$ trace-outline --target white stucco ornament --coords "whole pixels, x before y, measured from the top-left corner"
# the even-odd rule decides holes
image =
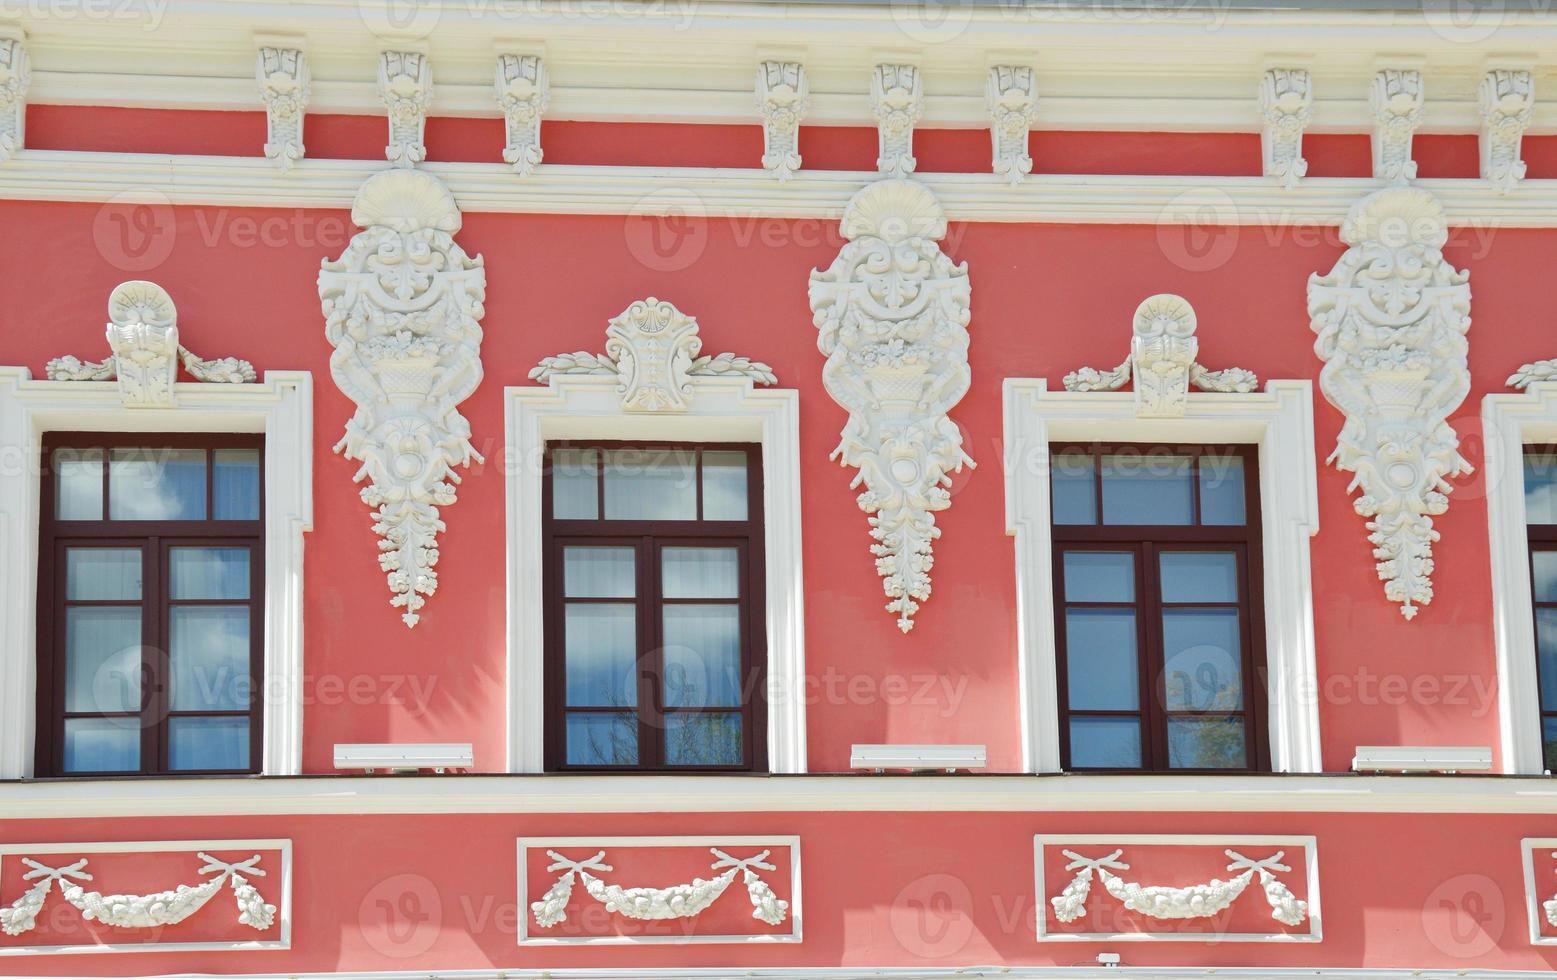
[[[412,168],[426,159],[425,126],[433,95],[432,71],[427,55],[416,51],[385,51],[380,53],[378,68],[378,93],[388,113],[388,143],[386,147],[386,159],[396,167]]]
[[[1326,363],[1319,376],[1322,393],[1347,417],[1329,462],[1356,475],[1347,490],[1362,490],[1353,507],[1364,517],[1387,596],[1409,621],[1432,597],[1432,545],[1440,536],[1431,518],[1447,511],[1450,478],[1471,472],[1448,418],[1461,406],[1471,387],[1467,361],[1471,295],[1467,272],[1455,270],[1441,254],[1448,235],[1444,212],[1430,192],[1396,187],[1374,193],[1353,206],[1340,232],[1348,248],[1329,274],[1310,276],[1307,302],[1318,355]]]
[[[266,110],[267,132],[263,153],[285,173],[306,155],[303,137],[306,109],[310,94],[310,74],[306,52],[299,48],[276,45],[263,45],[258,49],[256,61],[256,76]]]
[[[878,172],[902,178],[913,172],[918,164],[913,154],[913,129],[923,112],[924,102],[919,68],[911,64],[876,64],[872,72],[871,103],[877,121],[878,137]]]
[[[1511,387],[1521,390],[1527,389],[1530,385],[1557,382],[1557,358],[1524,364],[1505,382]]]
[[[791,179],[801,166],[798,138],[801,121],[809,109],[809,90],[805,65],[797,61],[766,60],[758,66],[756,84],[756,101],[762,118],[764,145],[761,162],[764,169],[781,182]]]
[[[992,148],[992,171],[1015,185],[1033,170],[1033,161],[1028,149],[1029,132],[1037,118],[1038,104],[1034,71],[1031,66],[1002,65],[989,67],[986,79],[986,107],[990,116]]]
[[[566,919],[566,907],[571,897],[576,876],[582,880],[587,894],[603,906],[606,912],[637,920],[662,920],[695,917],[708,909],[733,883],[737,874],[741,874],[753,908],[752,917],[771,925],[782,924],[788,912],[789,902],[778,897],[753,869],[772,871],[777,868],[765,860],[771,852],[767,849],[749,858],[736,858],[717,848],[709,848],[715,859],[710,869],[722,872],[711,879],[696,878],[689,884],[680,884],[662,888],[621,886],[607,883],[591,872],[610,872],[613,866],[602,863],[606,851],[600,851],[585,860],[574,861],[555,851],[546,852],[554,861],[546,870],[564,872],[541,899],[531,903],[532,916],[538,927],[551,928]]]
[[[932,543],[941,533],[932,515],[951,506],[950,474],[974,463],[962,447],[962,435],[947,413],[961,400],[972,382],[968,359],[971,289],[966,264],[954,264],[937,245],[948,229],[945,216],[931,191],[913,180],[876,181],[853,196],[846,209],[840,231],[848,241],[828,270],[811,273],[809,295],[820,351],[827,357],[822,376],[829,395],[850,414],[833,458],[859,470],[850,487],[864,486],[857,503],[869,516],[877,565],[890,611],[905,634],[912,628],[914,614],[931,593]]]
[[[452,239],[462,224],[453,196],[439,180],[419,171],[394,169],[373,176],[358,190],[351,216],[360,228],[338,260],[324,260],[317,282],[329,341],[335,349],[329,362],[334,383],[358,406],[335,450],[363,463],[353,480],[368,482],[359,495],[374,511],[380,565],[386,574],[394,605],[409,628],[417,624],[419,611],[437,588],[438,534],[445,527],[438,510],[456,501],[457,467],[484,460],[471,443],[471,429],[458,407],[482,381],[481,347],[485,274],[481,256],[470,258]]]
[[[24,38],[17,36],[0,36],[0,163],[6,162],[19,150],[23,148],[26,116],[26,97],[31,81],[30,58]]]
[[[106,335],[112,354],[101,362],[84,361],[70,354],[50,360],[45,367],[47,378],[57,381],[117,381],[125,408],[164,408],[176,405],[175,386],[180,362],[195,381],[215,383],[249,383],[257,378],[251,363],[233,357],[206,361],[180,345],[176,308],[168,292],[154,282],[135,280],[118,285],[109,296]]]
[[[686,412],[694,395],[692,377],[746,377],[756,384],[772,385],[777,381],[769,365],[727,353],[714,356],[700,355],[702,344],[697,321],[668,302],[651,297],[635,302],[609,322],[604,355],[580,351],[545,358],[528,374],[531,379],[548,384],[553,377],[568,375],[616,376],[624,412],[668,413]]]
[[[1274,920],[1295,927],[1307,918],[1309,904],[1299,899],[1275,876],[1275,872],[1291,872],[1291,866],[1280,863],[1285,853],[1280,851],[1267,858],[1255,860],[1231,850],[1223,851],[1230,860],[1226,870],[1241,872],[1230,879],[1213,879],[1209,882],[1182,887],[1150,886],[1124,880],[1112,871],[1128,870],[1130,866],[1120,861],[1123,851],[1118,849],[1103,858],[1089,858],[1065,849],[1062,855],[1072,859],[1064,870],[1077,872],[1060,894],[1049,899],[1057,921],[1068,924],[1084,917],[1094,872],[1098,877],[1108,894],[1123,904],[1125,908],[1158,920],[1176,920],[1210,918],[1227,910],[1258,876]]]
[[[1420,70],[1386,69],[1376,72],[1370,90],[1370,108],[1375,118],[1371,140],[1374,178],[1404,185],[1417,177],[1418,168],[1413,158],[1414,133],[1421,121],[1424,98],[1423,80]]]
[[[1495,69],[1485,73],[1478,90],[1478,106],[1482,120],[1479,137],[1480,175],[1505,195],[1515,189],[1526,175],[1527,166],[1522,157],[1522,140],[1533,119],[1535,102],[1533,71],[1513,69]]]
[[[1183,417],[1191,384],[1203,391],[1249,393],[1255,389],[1259,381],[1253,373],[1237,367],[1213,372],[1198,363],[1198,340],[1195,336],[1198,319],[1188,301],[1174,294],[1156,294],[1145,299],[1134,312],[1130,353],[1115,369],[1101,371],[1085,367],[1064,376],[1063,383],[1067,391],[1109,391],[1121,389],[1133,379],[1137,416],[1143,418]]]
[[[505,145],[502,157],[520,177],[534,172],[543,159],[541,140],[541,118],[550,104],[549,76],[543,59],[540,55],[505,53],[497,57],[495,80],[496,99],[505,119]]]
[[[1291,68],[1273,68],[1263,73],[1259,94],[1259,107],[1263,123],[1261,133],[1264,176],[1277,177],[1286,188],[1293,188],[1308,171],[1308,162],[1302,155],[1302,136],[1311,118],[1314,98],[1311,77],[1307,69]]]

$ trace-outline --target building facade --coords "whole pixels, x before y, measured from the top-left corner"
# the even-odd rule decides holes
[[[1202,976],[1539,976],[1557,958],[1557,340],[1546,300],[1557,259],[1557,109],[1542,97],[1557,59],[1557,18],[1540,5],[1066,6],[660,2],[0,2],[0,973],[22,976]]]

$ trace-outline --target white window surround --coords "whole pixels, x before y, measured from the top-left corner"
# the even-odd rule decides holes
[[[1493,609],[1493,621],[1499,707],[1499,732],[1502,772],[1514,774],[1543,774],[1546,770],[1543,755],[1537,672],[1537,657],[1522,458],[1525,444],[1557,442],[1557,383],[1536,383],[1519,393],[1487,394],[1482,403]]]
[[[624,411],[616,376],[557,375],[547,386],[505,387],[505,461],[507,492],[508,622],[507,769],[515,773],[544,772],[543,607],[541,524],[542,457],[546,441],[569,439],[619,439],[758,442],[762,445],[769,772],[805,773],[804,638],[800,514],[799,393],[792,389],[754,388],[749,378],[690,376],[693,393],[685,413],[635,413]]]
[[[265,556],[263,718],[263,774],[294,775],[301,773],[303,634],[303,533],[312,529],[312,385],[310,372],[267,372],[260,384],[176,383],[177,407],[125,410],[117,382],[63,382],[32,380],[28,368],[0,366],[0,518],[0,566],[10,570],[12,586],[0,591],[0,779],[25,778],[33,774],[36,725],[36,612],[42,434],[52,431],[150,432],[263,432],[267,438],[264,484]]]
[[[1254,444],[1258,446],[1263,557],[1263,593],[1271,763],[1276,772],[1321,772],[1309,538],[1319,530],[1312,383],[1295,380],[1271,381],[1261,393],[1190,393],[1183,418],[1137,418],[1132,392],[1050,392],[1044,379],[1010,379],[1003,384],[1007,533],[1015,537],[1023,760],[1027,772],[1054,772],[1060,769],[1050,503],[1049,446],[1054,441],[1129,441]]]

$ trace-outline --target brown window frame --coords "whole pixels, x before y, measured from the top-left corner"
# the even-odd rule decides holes
[[[93,433],[59,432],[45,434],[41,451],[37,654],[38,658],[36,771],[38,775],[74,778],[144,776],[173,777],[260,773],[263,759],[263,663],[265,526],[264,435],[249,433]],[[250,551],[250,615],[249,706],[248,710],[170,711],[167,647],[170,625],[170,605],[239,604],[239,600],[171,600],[167,594],[168,550],[175,546],[249,547]],[[142,550],[142,703],[138,712],[66,712],[65,597],[65,549],[70,546],[123,546],[134,541]],[[170,521],[111,520],[110,513],[108,450],[119,448],[206,450],[206,519]],[[168,719],[181,716],[249,717],[249,765],[241,769],[169,769]],[[67,717],[135,717],[141,717],[140,769],[85,772],[64,770],[64,724]],[[57,520],[54,460],[56,449],[104,449],[102,520]],[[252,448],[260,451],[258,518],[252,521],[212,520],[214,488],[211,450]]]
[[[1094,468],[1093,488],[1097,524],[1058,524],[1051,518],[1057,694],[1062,770],[1083,772],[1244,774],[1270,771],[1263,588],[1258,446],[1243,444],[1193,444],[1125,442],[1052,443],[1050,457],[1091,455]],[[1165,551],[1194,551],[1209,545],[1238,555],[1240,631],[1246,766],[1241,768],[1169,768],[1168,716],[1226,716],[1230,711],[1167,711],[1158,555]],[[1140,708],[1135,712],[1069,708],[1066,607],[1095,604],[1065,601],[1064,554],[1069,551],[1134,551],[1135,602],[1102,603],[1098,606],[1135,607]],[[1101,456],[1133,452],[1194,457],[1192,473],[1194,525],[1137,525],[1103,524]],[[1141,767],[1120,769],[1071,766],[1071,717],[1123,717],[1135,714],[1141,716]],[[1245,523],[1241,525],[1200,525],[1201,495],[1199,459],[1212,455],[1243,458]],[[1233,603],[1192,602],[1180,605],[1233,607]]]
[[[759,444],[746,443],[633,440],[558,440],[545,443],[542,478],[544,763],[547,772],[636,773],[720,773],[767,772],[768,765],[766,684],[767,672],[762,451]],[[739,604],[743,652],[741,669],[743,762],[730,766],[669,765],[663,761],[663,717],[669,713],[735,712],[729,707],[667,709],[663,704],[662,607],[670,603],[710,601],[666,599],[660,596],[658,554],[661,547],[720,542],[735,543],[741,550],[742,574]],[[567,764],[565,718],[569,711],[592,710],[567,707],[563,620],[562,557],[565,544],[632,545],[635,549],[638,660],[638,764],[626,766],[594,766]],[[689,521],[605,519],[605,468],[600,466],[596,478],[597,506],[596,519],[560,519],[553,517],[552,453],[559,449],[696,451],[697,519]],[[702,451],[743,452],[747,459],[747,519],[743,521],[702,521]]]
[[[1540,610],[1557,608],[1557,601],[1540,601],[1535,588],[1536,576],[1534,564],[1536,552],[1557,552],[1557,524],[1538,524],[1527,522],[1528,553],[1527,558],[1531,584],[1532,624],[1537,677],[1536,694],[1540,729],[1538,735],[1542,745],[1543,766],[1549,771],[1557,772],[1553,764],[1555,760],[1546,756],[1546,724],[1548,719],[1557,717],[1557,710],[1546,710],[1541,693],[1543,679],[1540,673],[1541,662],[1540,647]],[[1521,461],[1522,471],[1525,457],[1534,455],[1557,454],[1557,444],[1526,444]]]

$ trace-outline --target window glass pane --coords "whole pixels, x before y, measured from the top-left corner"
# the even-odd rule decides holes
[[[213,500],[214,520],[258,520],[260,516],[260,451],[256,449],[218,449],[212,451]]]
[[[695,453],[684,450],[646,449],[604,451],[605,518],[613,520],[696,520]]]
[[[1134,598],[1135,572],[1133,552],[1066,551],[1063,558],[1065,600],[1073,602],[1132,602]]]
[[[1088,525],[1096,523],[1096,499],[1094,481],[1093,457],[1082,454],[1058,454],[1053,457],[1051,472],[1053,523],[1059,525]]]
[[[73,718],[64,722],[64,771],[69,772],[115,772],[134,771],[140,768],[139,744],[141,735],[138,720],[130,718]]]
[[[1168,721],[1169,768],[1245,768],[1246,764],[1244,721],[1241,716],[1213,717],[1170,717]]]
[[[249,707],[252,685],[250,674],[251,642],[249,607],[241,605],[199,605],[195,606],[174,606],[169,609],[169,651],[171,682],[171,708],[176,711],[207,710],[240,710]]]
[[[1233,455],[1219,456],[1207,454],[1199,458],[1199,471],[1201,523],[1207,525],[1243,525],[1246,519],[1245,500],[1244,460],[1241,456]]]
[[[739,607],[732,604],[678,604],[663,606],[664,658],[664,704],[669,707],[737,707],[741,705]]]
[[[564,594],[569,597],[633,597],[636,592],[635,548],[629,547],[569,546],[564,548]]]
[[[1068,704],[1071,709],[1134,709],[1139,707],[1137,636],[1135,612],[1129,609],[1072,609],[1066,610],[1066,653]]]
[[[665,598],[737,598],[739,594],[739,549],[731,547],[664,547],[662,551],[662,593]]]
[[[1543,752],[1544,768],[1550,772],[1557,772],[1557,717],[1545,717],[1543,721]]]
[[[747,454],[739,451],[703,451],[702,457],[703,516],[704,520],[721,520],[744,521],[748,518]]]
[[[169,720],[169,768],[175,770],[242,770],[250,767],[249,739],[250,725],[248,717],[177,717]]]
[[[1557,524],[1557,453],[1527,452],[1524,458],[1524,479],[1527,522],[1533,524]]]
[[[1537,602],[1557,602],[1557,551],[1536,551],[1532,555],[1534,597]]]
[[[1234,609],[1193,609],[1177,608],[1163,611],[1163,636],[1167,706],[1169,710],[1234,710],[1242,707],[1242,679],[1238,611]]]
[[[668,765],[709,766],[740,765],[743,761],[742,730],[742,716],[737,713],[715,712],[675,713],[666,716],[666,760]]]
[[[1138,525],[1185,525],[1193,523],[1192,461],[1190,457],[1136,453],[1101,456],[1101,470],[1103,501],[1103,523]]]
[[[593,449],[555,449],[551,455],[553,519],[575,519],[592,520],[598,518],[598,451]]]
[[[1227,551],[1209,552],[1165,551],[1160,553],[1161,593],[1163,602],[1238,602],[1238,574],[1236,553]]]
[[[140,548],[116,548],[72,547],[67,549],[66,600],[139,600],[142,592],[142,557]]]
[[[109,498],[110,518],[114,520],[203,520],[206,516],[206,494],[205,451],[200,449],[136,448],[110,449]]]
[[[1070,722],[1070,763],[1072,768],[1138,768],[1141,764],[1141,738],[1139,719],[1132,717],[1119,718],[1099,717],[1071,717]]]
[[[635,715],[627,713],[581,712],[569,712],[565,717],[566,739],[566,762],[571,765],[636,765],[638,761],[638,723]]]
[[[103,520],[103,468],[104,454],[102,449],[59,448],[53,453],[53,469],[56,483],[55,510],[56,518],[62,520]]]
[[[1538,649],[1538,675],[1542,710],[1557,711],[1557,608],[1537,608],[1535,612]]]
[[[199,599],[249,599],[251,554],[250,549],[241,547],[185,547],[169,548],[170,562],[169,577],[170,598],[176,600]]]
[[[141,608],[132,606],[70,607],[65,609],[65,640],[66,674],[65,711],[74,712],[139,711],[141,696]]]
[[[575,603],[565,606],[566,703],[571,706],[625,707],[637,704],[636,606],[629,603]]]

